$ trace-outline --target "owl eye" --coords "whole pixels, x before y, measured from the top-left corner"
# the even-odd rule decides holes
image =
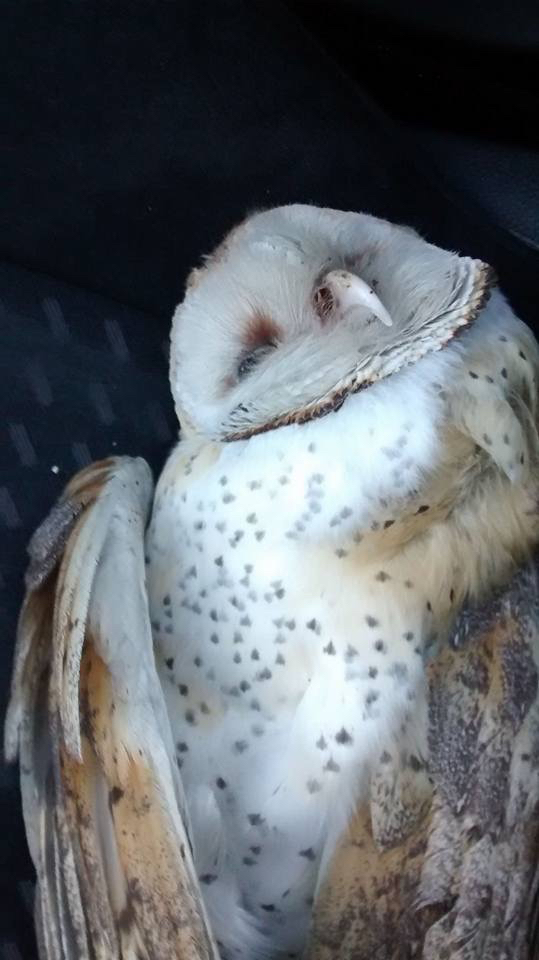
[[[274,348],[274,344],[270,343],[259,346],[243,356],[238,365],[237,370],[237,378],[241,380],[247,377],[268,352]]]

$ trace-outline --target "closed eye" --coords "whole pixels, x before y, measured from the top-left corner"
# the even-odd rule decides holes
[[[269,352],[275,348],[275,343],[265,343],[243,355],[238,364],[237,371],[237,379],[241,380],[248,376],[259,363]]]

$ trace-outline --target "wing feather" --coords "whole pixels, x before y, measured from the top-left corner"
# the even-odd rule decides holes
[[[525,567],[499,597],[476,610],[462,614],[451,644],[443,649],[429,666],[427,782],[418,763],[411,772],[401,749],[402,769],[394,771],[390,788],[380,789],[380,771],[373,773],[370,802],[362,804],[337,852],[317,901],[307,957],[311,960],[410,960],[537,960],[537,907],[539,884],[539,599],[537,566]],[[413,772],[418,776],[410,796]]]
[[[218,956],[205,915],[191,854],[182,789],[161,689],[155,668],[144,573],[144,530],[152,495],[151,476],[144,461],[122,458],[95,463],[72,479],[61,500],[31,540],[26,594],[19,623],[11,701],[6,723],[6,758],[19,758],[23,807],[29,846],[37,872],[36,925],[41,960],[138,960],[157,957],[167,960],[209,960]]]

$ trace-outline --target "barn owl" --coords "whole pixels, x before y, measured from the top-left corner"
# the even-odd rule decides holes
[[[493,797],[465,791],[506,741],[511,761],[496,766],[498,782],[506,784],[504,824],[516,792],[528,802],[514,817],[528,829],[526,842],[506,839],[505,877],[527,860],[539,794],[536,765],[526,779],[518,764],[537,740],[534,579],[529,561],[538,538],[537,346],[531,332],[514,316],[486,264],[430,246],[413,231],[363,214],[294,205],[254,214],[233,230],[190,277],[172,325],[170,381],[182,432],[155,489],[144,461],[114,457],[78,474],[32,541],[5,741],[8,757],[20,756],[25,823],[38,877],[37,926],[43,957],[277,958],[299,956],[460,957],[467,882],[494,890],[502,868],[485,850],[499,850],[479,813]],[[378,922],[390,889],[399,910],[384,934]],[[514,898],[532,897],[538,877],[530,866]],[[478,928],[485,935],[485,900],[474,918],[475,954]],[[473,613],[490,602],[490,620]],[[515,644],[526,623],[526,644]]]

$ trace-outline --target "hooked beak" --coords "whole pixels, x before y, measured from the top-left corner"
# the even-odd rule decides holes
[[[391,327],[393,323],[391,317],[379,298],[371,287],[363,280],[354,274],[344,270],[334,270],[327,273],[323,279],[322,284],[331,291],[333,302],[337,305],[342,317],[361,307],[366,308],[385,326]]]

